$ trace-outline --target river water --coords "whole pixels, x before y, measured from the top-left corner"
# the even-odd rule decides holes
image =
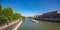
[[[51,22],[43,21],[38,21],[38,23],[30,21],[33,19],[31,18],[26,18],[25,21],[24,20],[22,24],[19,29],[20,30],[60,30],[60,23]]]

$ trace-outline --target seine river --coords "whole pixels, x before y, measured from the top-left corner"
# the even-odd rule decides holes
[[[38,21],[38,23],[36,22],[32,22],[33,19],[31,18],[26,18],[23,22],[21,26],[20,25],[19,30],[60,30],[60,23],[51,22],[43,21]]]

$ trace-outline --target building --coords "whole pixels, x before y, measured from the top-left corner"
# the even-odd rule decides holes
[[[45,13],[39,16],[41,18],[60,18],[60,11],[55,11],[51,12]]]
[[[37,16],[39,17],[35,16],[36,18],[35,19],[39,20],[43,19],[44,20],[55,21],[60,22],[60,11],[54,11],[46,13],[45,13],[41,15]]]

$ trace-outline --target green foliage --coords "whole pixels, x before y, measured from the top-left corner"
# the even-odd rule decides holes
[[[8,18],[6,16],[2,15],[0,17],[0,24],[4,23],[8,21]]]
[[[15,19],[21,18],[21,14],[17,13],[13,13],[13,14],[12,18]]]
[[[8,7],[6,8],[4,8],[3,12],[5,15],[9,15],[13,14],[12,8]]]
[[[2,5],[0,3],[0,16],[2,12]]]
[[[17,19],[22,17],[21,14],[17,13],[13,13],[12,8],[9,7],[5,8],[2,10],[2,6],[0,4],[0,24],[5,23],[3,22],[8,22],[9,20],[9,22],[13,20],[11,19]]]
[[[22,16],[23,20],[25,17],[26,16]]]
[[[0,3],[0,10],[2,10],[2,5]]]

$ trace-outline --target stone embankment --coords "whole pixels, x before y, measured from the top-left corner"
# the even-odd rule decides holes
[[[17,29],[20,25],[22,22],[23,21],[19,19],[15,21],[14,20],[11,24],[10,22],[8,26],[7,24],[5,25],[0,26],[0,30],[17,30]]]

